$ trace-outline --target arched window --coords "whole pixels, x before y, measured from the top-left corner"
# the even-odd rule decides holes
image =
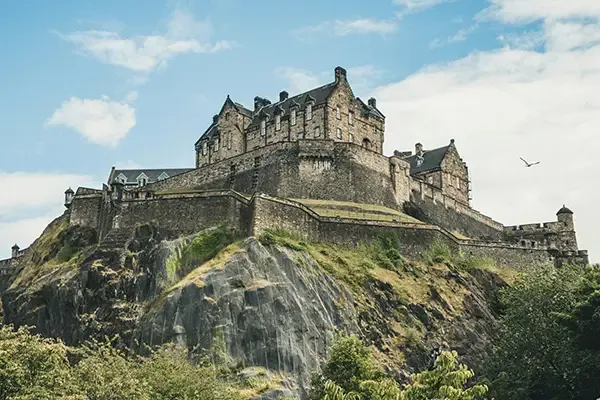
[[[368,149],[372,148],[371,147],[371,142],[368,138],[364,138],[362,142],[363,147],[367,148]]]

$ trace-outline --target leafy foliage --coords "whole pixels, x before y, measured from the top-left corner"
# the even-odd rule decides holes
[[[68,348],[60,342],[34,335],[24,328],[14,331],[10,326],[2,326],[0,330],[0,399],[15,400],[53,399],[88,400],[167,400],[176,399],[199,400],[242,400],[232,385],[218,378],[217,369],[202,359],[190,359],[187,349],[172,345],[166,345],[151,353],[150,357],[139,357],[113,347],[110,343],[93,343],[81,349]]]
[[[597,378],[600,373],[600,353],[597,347],[599,320],[598,290],[600,274],[597,268],[593,268],[583,275],[581,267],[566,266],[559,269],[551,267],[540,268],[530,272],[523,281],[503,290],[500,297],[503,312],[499,333],[492,358],[486,364],[486,375],[491,383],[492,392],[498,399],[596,399],[600,394],[600,383]]]
[[[321,374],[313,377],[310,399],[321,400],[425,400],[435,399],[456,400],[472,400],[480,398],[487,393],[488,389],[486,385],[478,385],[467,387],[467,383],[474,375],[473,371],[463,364],[459,364],[456,352],[442,352],[435,361],[433,368],[411,376],[411,383],[402,387],[395,381],[386,377],[374,362],[370,349],[354,336],[340,338],[332,348],[331,355]]]

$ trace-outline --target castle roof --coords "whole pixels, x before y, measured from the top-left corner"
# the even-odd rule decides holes
[[[327,99],[335,87],[336,83],[332,82],[286,99],[286,100],[264,106],[254,116],[249,126],[251,128],[260,125],[260,120],[266,116],[270,119],[274,118],[276,111],[281,110],[284,115],[288,114],[290,109],[294,106],[303,109],[309,101],[313,101],[313,105],[319,105],[325,103]]]
[[[573,212],[568,208],[564,205],[563,206],[557,213],[557,215],[564,214],[573,214]]]
[[[109,184],[116,182],[119,176],[124,176],[126,180],[125,184],[130,183],[130,184],[137,183],[137,179],[140,175],[144,174],[148,180],[148,182],[154,182],[160,179],[164,179],[192,170],[192,168],[178,168],[174,169],[114,169],[109,176]]]
[[[419,174],[424,172],[428,172],[437,170],[441,168],[441,164],[447,152],[451,145],[446,146],[430,150],[424,151],[422,155],[423,161],[419,164],[417,161],[419,157],[415,154],[406,158],[407,161],[410,162],[410,174]]]

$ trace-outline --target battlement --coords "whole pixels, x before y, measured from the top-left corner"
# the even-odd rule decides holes
[[[566,225],[562,222],[556,221],[551,221],[553,222],[535,223],[525,224],[509,226],[504,226],[504,233],[507,235],[520,235],[524,232],[539,232],[543,233],[550,232],[557,232],[566,229]]]

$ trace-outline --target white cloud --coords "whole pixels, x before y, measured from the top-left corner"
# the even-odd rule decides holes
[[[386,128],[387,132],[386,153],[398,149],[409,150],[418,140],[430,149],[446,144],[455,137],[459,151],[469,166],[473,185],[474,207],[506,224],[548,221],[555,218],[555,212],[565,203],[574,210],[581,248],[588,248],[594,260],[600,260],[600,244],[594,241],[600,217],[596,199],[600,193],[595,184],[600,166],[597,150],[600,146],[600,137],[595,133],[600,122],[600,104],[597,93],[600,86],[600,47],[597,34],[598,24],[576,24],[546,20],[539,41],[545,45],[546,52],[534,51],[531,46],[508,46],[494,51],[478,52],[450,63],[427,67],[400,82],[377,89],[378,107],[387,115]],[[541,162],[538,166],[526,169],[518,157]],[[561,13],[570,16],[576,12],[571,9]],[[520,0],[510,5],[525,3],[532,2]],[[552,15],[558,15],[558,11],[547,11]]]
[[[469,35],[471,35],[474,31],[478,29],[479,25],[480,24],[476,23],[464,28],[463,28],[456,32],[454,35],[450,36],[444,40],[436,39],[432,40],[429,45],[430,48],[435,48],[443,46],[445,44],[449,44],[457,42],[465,41]]]
[[[397,5],[401,6],[401,11],[396,14],[401,17],[407,14],[418,12],[434,7],[440,4],[455,1],[453,0],[394,0],[393,3]]]
[[[0,185],[3,189],[3,196],[0,196],[0,259],[10,257],[10,247],[17,242],[24,249],[36,238],[40,235],[45,226],[54,218],[60,215],[64,210],[64,191],[69,187],[75,189],[80,186],[100,187],[90,176],[73,174],[14,172],[0,172]]]
[[[300,39],[312,38],[314,34],[327,33],[337,36],[376,34],[384,36],[394,33],[398,29],[396,21],[379,20],[364,18],[351,20],[340,20],[326,21],[317,25],[296,29],[293,33]]]
[[[231,41],[223,40],[214,42],[210,40],[213,33],[213,27],[209,20],[201,21],[195,21],[191,15],[181,10],[176,10],[169,21],[167,32],[162,35],[158,34],[142,36],[123,37],[119,32],[104,30],[96,30],[80,31],[67,34],[58,34],[61,38],[78,46],[79,51],[84,54],[89,55],[105,63],[120,67],[126,68],[135,72],[147,74],[166,64],[168,60],[178,55],[190,53],[210,53],[230,49],[235,43]]]
[[[292,95],[306,91],[325,84],[334,80],[334,70],[329,71],[313,72],[307,70],[296,68],[279,68],[275,72],[288,81],[289,90]],[[372,65],[363,65],[347,68],[347,76],[349,81],[355,92],[361,92],[369,90],[373,87],[374,82],[383,75],[384,71]]]
[[[81,99],[77,97],[73,97],[63,103],[46,122],[47,126],[63,125],[77,131],[93,143],[114,148],[129,132],[136,125],[135,108],[124,102],[111,101],[108,97],[104,96],[100,99]],[[128,100],[133,101],[137,96],[134,91],[128,96]]]
[[[480,19],[495,19],[510,23],[523,23],[547,19],[551,20],[571,18],[600,18],[600,3],[596,0],[488,0],[492,5],[478,15]]]

